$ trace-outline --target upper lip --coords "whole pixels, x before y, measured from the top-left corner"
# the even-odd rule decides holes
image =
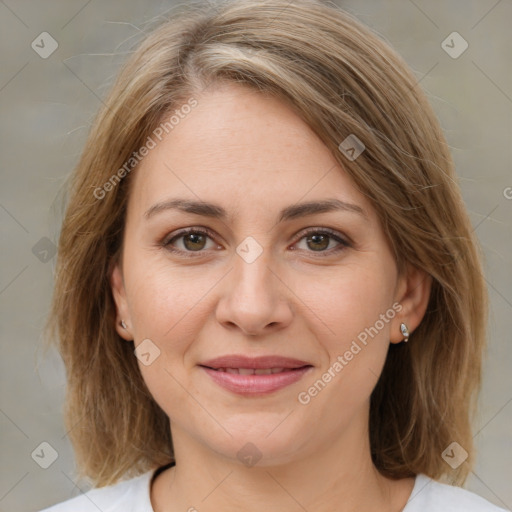
[[[200,363],[201,366],[209,367],[214,369],[223,368],[265,369],[276,368],[298,368],[312,365],[308,362],[296,359],[274,355],[261,356],[257,357],[249,357],[241,355],[232,354],[218,357]]]

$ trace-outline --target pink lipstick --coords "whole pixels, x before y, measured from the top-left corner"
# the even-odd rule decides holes
[[[252,358],[240,355],[228,355],[205,361],[199,365],[217,384],[232,392],[245,395],[258,395],[271,393],[294,383],[301,379],[313,366],[308,362],[292,358],[271,355]]]

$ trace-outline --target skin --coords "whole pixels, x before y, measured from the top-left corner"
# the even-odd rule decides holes
[[[119,334],[136,346],[149,337],[161,353],[148,367],[138,361],[143,378],[154,398],[169,417],[177,464],[159,475],[150,489],[154,512],[240,510],[251,511],[399,511],[405,506],[415,479],[390,480],[382,476],[371,463],[368,430],[369,398],[383,367],[389,344],[403,341],[399,326],[404,321],[412,333],[424,315],[430,291],[430,280],[414,267],[400,276],[375,210],[311,129],[285,104],[239,84],[224,84],[195,97],[199,104],[146,157],[132,177],[121,261],[112,271],[111,282],[119,320],[124,319],[128,329],[117,327]],[[197,365],[207,359],[233,353],[253,356],[274,354],[307,360],[314,368],[297,383],[265,396],[239,396],[220,387]],[[403,307],[306,406],[296,398],[320,378],[366,327],[370,327],[397,302]],[[349,211],[323,212],[278,223],[279,210],[296,203],[333,198],[360,206],[366,216]],[[156,203],[178,197],[215,203],[227,210],[229,218],[222,220],[170,209],[163,210],[146,219],[143,214]],[[185,227],[209,228],[215,236],[198,240],[185,236],[171,242],[180,254],[172,253],[159,242]],[[330,237],[309,241],[303,232],[307,228],[330,228],[351,243],[346,247]],[[235,250],[250,235],[264,251],[250,264]],[[246,467],[236,455],[250,441],[262,456],[255,466]]]

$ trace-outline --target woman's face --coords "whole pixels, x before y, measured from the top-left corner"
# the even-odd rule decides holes
[[[173,437],[233,459],[253,455],[275,465],[331,446],[340,439],[365,437],[370,394],[381,372],[390,341],[402,341],[399,324],[405,320],[411,331],[418,322],[405,278],[398,276],[394,258],[374,210],[316,135],[294,112],[282,103],[240,85],[228,85],[197,97],[198,103],[144,159],[132,178],[121,265],[115,268],[111,280],[119,316],[129,327],[117,327],[119,334],[137,346],[139,368],[151,394],[170,419]],[[288,358],[296,361],[242,361],[234,359],[211,363],[214,358],[233,355],[254,358],[262,356]],[[171,205],[179,201],[213,205],[188,211]],[[333,208],[303,207],[303,205],[329,201]],[[246,375],[260,363],[264,368],[255,375]]]

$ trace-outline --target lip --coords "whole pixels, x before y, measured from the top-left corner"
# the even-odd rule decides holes
[[[271,393],[288,386],[298,381],[313,368],[311,364],[301,360],[277,356],[262,356],[254,358],[238,355],[228,355],[209,360],[199,365],[202,370],[209,375],[214,382],[225,389],[235,393],[248,396],[263,395]],[[257,370],[276,368],[283,369],[277,373],[252,375],[224,372],[224,368],[240,368]]]
[[[233,354],[219,357],[200,363],[201,366],[207,367],[215,369],[222,368],[244,368],[257,369],[280,368],[299,368],[305,366],[311,366],[311,364],[306,361],[274,355],[261,356],[257,357],[249,357],[242,355]]]

